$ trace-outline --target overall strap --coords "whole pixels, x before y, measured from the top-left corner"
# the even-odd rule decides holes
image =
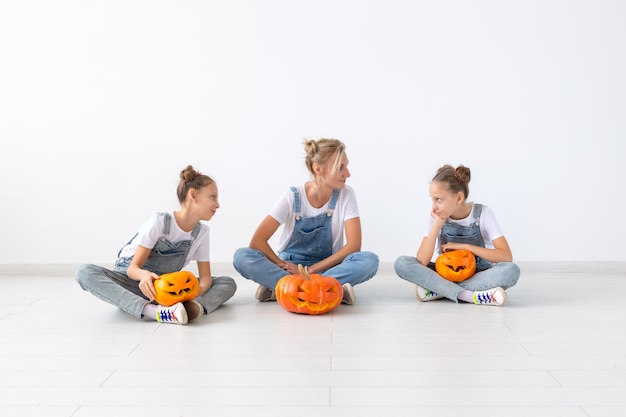
[[[201,224],[202,223],[198,222],[192,231],[191,236],[192,239],[195,239],[198,235],[201,229]]]
[[[480,221],[479,220],[482,212],[483,206],[482,204],[475,203],[473,209],[473,215],[475,220],[475,224],[478,225],[480,225]]]
[[[300,214],[301,210],[301,206],[300,197],[296,187],[293,186],[289,188],[294,194],[294,203],[295,217],[296,221],[300,220],[301,218]],[[327,215],[329,217],[331,217],[333,213],[337,203],[340,190],[334,188],[329,204]]]
[[[301,219],[300,213],[301,211],[300,199],[298,191],[296,187],[294,186],[290,187],[290,189],[294,194],[294,200],[295,220],[298,221]]]
[[[334,188],[333,193],[331,199],[329,203],[329,210],[327,214],[328,217],[331,217],[333,213],[337,203],[340,190]]]
[[[163,216],[164,218],[164,225],[163,232],[162,236],[166,236],[169,234],[171,225],[171,216],[166,212],[160,212],[156,214],[159,216]],[[130,244],[138,234],[139,233],[135,233],[135,234],[118,252],[117,257],[119,258],[120,255],[125,246]],[[196,235],[197,237],[197,232]]]
[[[162,235],[165,236],[169,235],[171,227],[171,217],[169,213],[165,212],[161,212],[157,214],[163,217],[163,221],[164,223]]]
[[[170,214],[166,212],[162,212],[164,213],[159,213],[160,216],[161,214],[164,218],[163,236],[168,236],[171,230],[171,224],[172,218]],[[191,234],[191,238],[194,239],[197,237],[200,232],[201,228],[201,224],[199,221],[194,227],[192,230]]]

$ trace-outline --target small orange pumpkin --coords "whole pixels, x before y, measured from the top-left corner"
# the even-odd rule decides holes
[[[275,288],[275,293],[277,301],[285,310],[296,313],[312,315],[319,315],[331,311],[341,303],[343,296],[343,289],[341,284],[336,278],[315,274],[309,274],[302,266],[298,264],[299,274],[288,275],[280,279]]]
[[[170,306],[180,302],[191,300],[197,296],[199,289],[199,285],[198,280],[193,273],[185,270],[161,275],[154,283],[156,293],[155,300],[160,304],[166,306]]]
[[[444,252],[436,259],[435,267],[438,274],[444,278],[454,282],[461,282],[471,277],[475,273],[476,267],[476,261],[472,251],[461,249]]]

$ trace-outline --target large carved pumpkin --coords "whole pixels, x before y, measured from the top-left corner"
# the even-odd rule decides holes
[[[303,314],[316,315],[323,314],[333,310],[341,303],[343,296],[343,289],[341,283],[334,278],[317,274],[310,274],[306,272],[302,265],[298,265],[299,273],[283,277],[278,282],[275,288],[276,301],[285,309],[291,312]]]
[[[159,279],[155,280],[154,284],[156,292],[155,300],[160,304],[164,306],[170,306],[177,303],[194,299],[197,295],[199,290],[199,284],[197,279],[194,274],[188,271],[180,271],[161,275]]]
[[[472,251],[462,249],[444,252],[436,259],[435,266],[437,273],[444,278],[454,282],[461,282],[471,277],[474,273],[476,269],[476,261]]]

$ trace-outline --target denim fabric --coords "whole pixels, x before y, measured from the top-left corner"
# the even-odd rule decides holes
[[[476,273],[470,278],[460,283],[456,283],[445,279],[436,273],[434,263],[430,262],[429,266],[422,265],[415,257],[401,256],[396,261],[394,266],[396,273],[399,277],[411,282],[456,302],[458,295],[462,290],[481,291],[500,286],[505,289],[516,285],[521,272],[516,264],[509,262],[493,263],[476,256]],[[485,247],[480,228],[480,217],[482,210],[482,205],[474,204],[473,212],[474,222],[469,226],[463,226],[447,221],[442,228],[439,237],[439,246],[449,242],[472,244],[476,246]]]
[[[141,319],[144,306],[149,302],[138,287],[138,282],[130,278],[126,274],[99,266],[90,264],[86,264],[79,267],[76,278],[82,289],[88,291],[105,302],[111,304],[136,317]],[[202,295],[195,298],[204,308],[204,314],[209,314],[233,296],[237,287],[235,281],[229,277],[213,277],[212,287]]]
[[[506,290],[516,284],[520,275],[520,270],[518,266],[511,262],[506,262],[496,263],[490,268],[476,273],[470,278],[464,281],[457,283],[444,279],[434,271],[434,264],[432,263],[428,266],[422,265],[415,257],[405,256],[401,256],[396,261],[394,266],[396,274],[401,278],[434,292],[456,302],[458,295],[462,290],[479,291],[485,290],[496,287],[501,287]]]
[[[294,197],[295,224],[293,233],[287,245],[279,254],[280,258],[297,264],[299,263],[308,266],[320,261],[332,255],[332,215],[338,199],[339,190],[334,190],[329,204],[327,213],[312,217],[304,218],[300,215],[301,211],[300,198],[298,191],[295,187],[291,187]]]
[[[158,213],[163,216],[164,226],[162,235],[153,247],[149,256],[142,268],[160,275],[167,273],[179,271],[186,265],[186,259],[192,244],[198,235],[201,227],[199,222],[192,231],[190,240],[180,241],[176,243],[170,242],[167,238],[170,232],[172,218],[169,213]],[[115,266],[115,271],[125,273],[127,269],[130,265],[133,257],[119,257],[119,253]],[[133,236],[129,243],[135,238]]]
[[[296,264],[310,266],[332,255],[332,216],[339,194],[338,190],[334,190],[329,205],[329,212],[314,217],[304,218],[300,217],[300,197],[295,187],[290,188],[294,194],[294,200],[295,222],[294,231],[285,249],[278,254],[281,259]],[[240,248],[234,253],[233,264],[236,270],[244,277],[274,290],[278,280],[289,273],[266,258],[260,251],[249,248]],[[339,264],[324,271],[319,271],[317,273],[335,277],[342,283],[359,284],[373,277],[378,272],[378,256],[370,252],[358,252],[349,255]]]
[[[126,271],[132,260],[132,257],[118,257],[114,271],[96,265],[88,264],[79,267],[76,278],[82,289],[136,317],[141,318],[144,306],[149,302],[138,286],[139,282],[128,277]],[[191,239],[173,244],[166,238],[170,231],[171,217],[168,213],[160,213],[164,216],[164,229],[162,234],[152,250],[143,268],[160,275],[181,270],[185,266],[187,256],[193,241],[197,236],[200,230],[199,224],[193,229]],[[233,296],[236,290],[236,283],[231,277],[214,277],[212,286],[206,293],[194,299],[204,306],[205,315],[214,310]]]
[[[234,255],[233,264],[236,270],[245,278],[258,283],[268,288],[274,289],[277,283],[281,278],[290,274],[286,271],[272,262],[261,252],[255,249],[249,248],[238,248]],[[370,279],[377,273],[379,263],[378,256],[374,253],[362,251],[353,253],[349,255],[339,264],[324,271],[320,271],[316,273],[334,277],[342,284],[349,283],[354,286]],[[308,266],[314,263],[304,261],[300,264]]]
[[[448,220],[445,222],[439,236],[439,246],[449,242],[460,243],[465,243],[481,247],[485,247],[485,246],[480,227],[480,217],[482,210],[482,204],[474,204],[473,211],[474,222],[469,227],[459,225]],[[494,265],[490,262],[475,255],[476,265],[476,271],[482,271],[493,266]]]

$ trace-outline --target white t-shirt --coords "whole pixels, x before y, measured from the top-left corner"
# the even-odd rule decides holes
[[[331,221],[332,241],[332,252],[334,253],[340,250],[344,245],[344,222],[350,219],[359,217],[358,207],[355,192],[350,186],[346,185],[344,189],[340,190]],[[289,188],[283,194],[269,214],[273,218],[280,223],[284,225],[279,241],[278,248],[279,252],[286,248],[294,231],[295,221],[294,194]],[[305,190],[305,184],[296,185],[300,199],[300,216],[304,218],[323,214],[328,212],[328,202],[320,208],[313,207],[308,200]]]
[[[493,249],[493,240],[503,236],[494,213],[489,207],[482,205],[482,211],[479,218],[481,234],[483,238],[486,248]],[[474,223],[474,205],[472,205],[472,210],[466,218],[457,220],[449,218],[448,221],[454,224],[467,227]],[[426,229],[424,236],[428,235],[432,228],[435,220],[429,215],[427,222]],[[440,254],[440,246],[439,237],[438,237],[435,249],[435,254]]]
[[[120,257],[130,257],[134,255],[139,245],[149,249],[153,249],[158,239],[163,235],[164,225],[164,216],[159,216],[158,213],[154,213],[149,218],[140,228],[137,234],[130,243],[125,246],[120,253]],[[210,262],[209,249],[209,227],[201,223],[199,232],[195,240],[193,241],[185,262],[185,266],[191,261],[206,262]],[[169,233],[166,238],[173,243],[191,239],[191,231],[187,232],[182,230],[178,225],[175,219],[173,212],[169,212],[171,217]]]

